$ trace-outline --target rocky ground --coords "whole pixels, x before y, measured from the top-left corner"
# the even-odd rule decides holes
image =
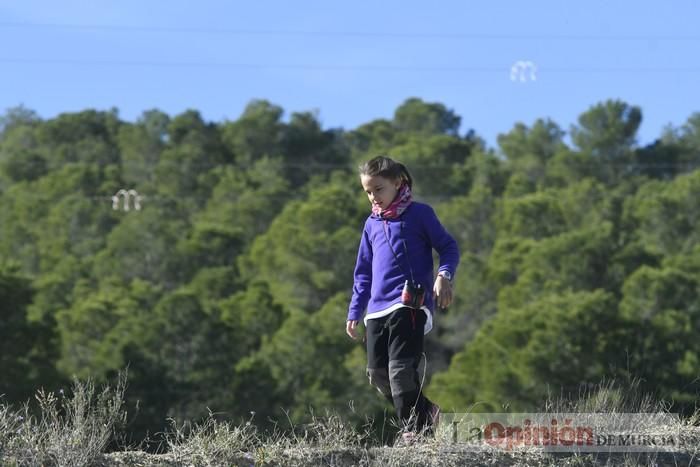
[[[453,448],[449,449],[436,449],[428,447],[413,447],[334,450],[320,449],[288,449],[268,458],[263,451],[255,454],[243,453],[226,459],[178,458],[171,454],[157,455],[134,451],[105,454],[96,466],[103,467],[123,467],[127,466],[150,467],[174,467],[216,465],[255,467],[260,466],[327,466],[331,467],[370,466],[422,466],[441,467],[464,466],[617,466],[621,465],[678,466],[700,466],[700,447],[682,452],[648,453],[625,453],[549,454],[534,450],[512,453],[483,449],[482,450]]]

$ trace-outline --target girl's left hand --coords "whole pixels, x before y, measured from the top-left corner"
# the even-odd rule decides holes
[[[433,289],[433,300],[437,299],[436,303],[437,303],[439,307],[445,309],[451,304],[452,300],[452,286],[451,282],[444,277],[438,274]]]

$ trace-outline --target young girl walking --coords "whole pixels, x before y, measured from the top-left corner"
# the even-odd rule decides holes
[[[433,305],[444,309],[452,303],[452,282],[459,260],[459,250],[456,242],[439,221],[431,206],[413,200],[411,192],[413,181],[405,165],[381,155],[360,166],[360,180],[372,206],[372,211],[365,223],[360,243],[354,274],[354,286],[346,324],[346,332],[353,340],[358,338],[357,325],[363,317],[366,330],[367,358],[367,374],[370,383],[392,403],[402,424],[403,441],[410,441],[416,433],[429,432],[437,422],[440,408],[423,395],[418,369],[423,350],[424,336],[433,328]],[[434,279],[433,248],[439,253],[438,273]]]

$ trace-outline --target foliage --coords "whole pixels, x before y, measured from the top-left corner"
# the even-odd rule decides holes
[[[216,411],[231,420],[248,420],[252,410],[263,424],[285,412],[298,423],[310,419],[310,410],[334,410],[361,426],[365,414],[381,419],[388,406],[366,383],[363,349],[343,333],[360,233],[369,208],[353,166],[382,153],[404,162],[414,175],[416,198],[431,203],[460,246],[462,261],[454,282],[456,300],[448,312],[435,316],[435,330],[427,336],[429,393],[444,407],[465,409],[483,403],[491,410],[532,410],[551,392],[575,393],[580,386],[612,376],[626,382],[638,377],[644,390],[675,401],[677,410],[691,411],[699,390],[700,350],[693,335],[700,324],[700,209],[700,113],[678,128],[666,128],[655,143],[639,148],[635,135],[643,117],[640,108],[618,100],[601,101],[583,113],[568,134],[551,119],[518,124],[498,137],[498,148],[488,148],[472,130],[461,131],[462,118],[443,104],[410,97],[388,119],[374,120],[351,130],[323,128],[316,112],[285,113],[281,107],[263,100],[252,101],[234,121],[208,122],[194,109],[172,116],[152,108],[131,123],[120,119],[117,110],[72,112],[44,120],[23,107],[8,110],[0,119],[0,308],[4,324],[0,332],[0,393],[7,402],[22,403],[36,386],[59,387],[75,375],[104,382],[128,365],[131,378],[125,404],[139,409],[130,427],[137,437],[164,430],[166,417],[197,419]],[[121,189],[138,191],[142,209],[121,202],[114,210],[112,197]]]

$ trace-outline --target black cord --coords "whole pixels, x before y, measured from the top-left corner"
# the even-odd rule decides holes
[[[387,229],[388,220],[382,220],[382,222],[387,243],[392,252],[401,271],[404,276],[406,276],[405,271],[401,265],[397,255],[395,251],[391,245],[388,233],[388,227]],[[405,253],[407,260],[410,274],[410,278],[413,285],[415,282],[411,266],[410,265],[410,261],[408,261],[408,252],[405,239],[401,239],[403,244]],[[401,229],[403,229],[403,222],[401,222]]]

